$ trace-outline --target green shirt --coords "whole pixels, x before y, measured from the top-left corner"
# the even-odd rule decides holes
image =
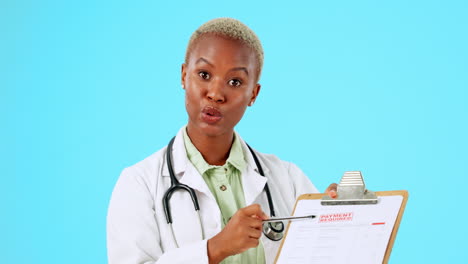
[[[245,207],[245,199],[243,190],[241,173],[247,166],[244,156],[243,150],[240,142],[236,135],[234,135],[234,141],[231,147],[230,153],[226,163],[222,166],[211,165],[206,162],[201,154],[192,143],[185,129],[184,130],[184,142],[188,158],[203,178],[216,200],[221,212],[221,219],[223,228],[229,220],[236,212],[240,208]],[[234,263],[265,263],[264,249],[261,242],[258,247],[250,249],[240,254],[229,257],[222,261],[223,264]]]

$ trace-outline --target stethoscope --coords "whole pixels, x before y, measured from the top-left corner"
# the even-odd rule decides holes
[[[195,191],[187,185],[180,183],[175,176],[173,169],[172,156],[172,147],[176,137],[173,137],[167,146],[166,159],[171,181],[171,185],[165,193],[162,201],[167,222],[170,226],[171,232],[177,247],[179,247],[176,239],[172,225],[172,217],[169,202],[173,193],[179,190],[188,192],[192,200],[195,210],[198,215],[199,221],[202,231],[202,240],[204,240],[205,236],[199,210],[200,208]],[[271,240],[278,241],[282,239],[284,235],[284,226],[283,222],[280,221],[276,222],[264,222],[262,230],[264,235]],[[265,183],[264,189],[267,196],[271,217],[275,217],[275,213],[270,191],[267,183]],[[265,177],[263,170],[257,157],[252,148],[248,145],[247,145],[252,155],[257,167],[258,171],[261,176]]]

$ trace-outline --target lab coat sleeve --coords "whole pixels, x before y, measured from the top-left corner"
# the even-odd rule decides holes
[[[288,169],[290,177],[292,178],[295,191],[295,195],[296,199],[301,195],[303,194],[312,193],[319,193],[318,189],[316,188],[307,176],[303,173],[301,169],[294,164],[292,163],[287,163],[289,164]]]
[[[108,259],[110,264],[148,264],[153,263],[157,264],[172,263],[197,263],[204,264],[208,263],[207,248],[207,240],[202,240],[186,246],[165,252],[161,249],[160,242],[161,238],[155,216],[153,196],[151,194],[150,188],[136,168],[129,167],[123,171],[113,191],[109,206],[107,218],[107,241]]]

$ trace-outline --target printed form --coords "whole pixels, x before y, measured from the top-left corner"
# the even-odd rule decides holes
[[[314,213],[317,217],[313,220],[292,221],[290,226],[277,262],[291,264],[298,263],[331,264],[338,263],[343,264],[350,263],[371,264],[382,263],[389,240],[404,197],[396,194],[395,196],[380,196],[377,204],[371,205],[348,205],[322,206],[319,200],[299,200],[295,210],[294,216],[310,215]]]

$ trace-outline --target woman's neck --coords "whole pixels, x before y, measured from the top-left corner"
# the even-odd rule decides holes
[[[210,136],[205,134],[199,133],[196,129],[192,129],[187,125],[187,133],[190,139],[193,144],[202,155],[206,162],[211,165],[216,165],[220,166],[225,164],[229,156],[230,151],[234,138],[234,132],[216,136]]]

